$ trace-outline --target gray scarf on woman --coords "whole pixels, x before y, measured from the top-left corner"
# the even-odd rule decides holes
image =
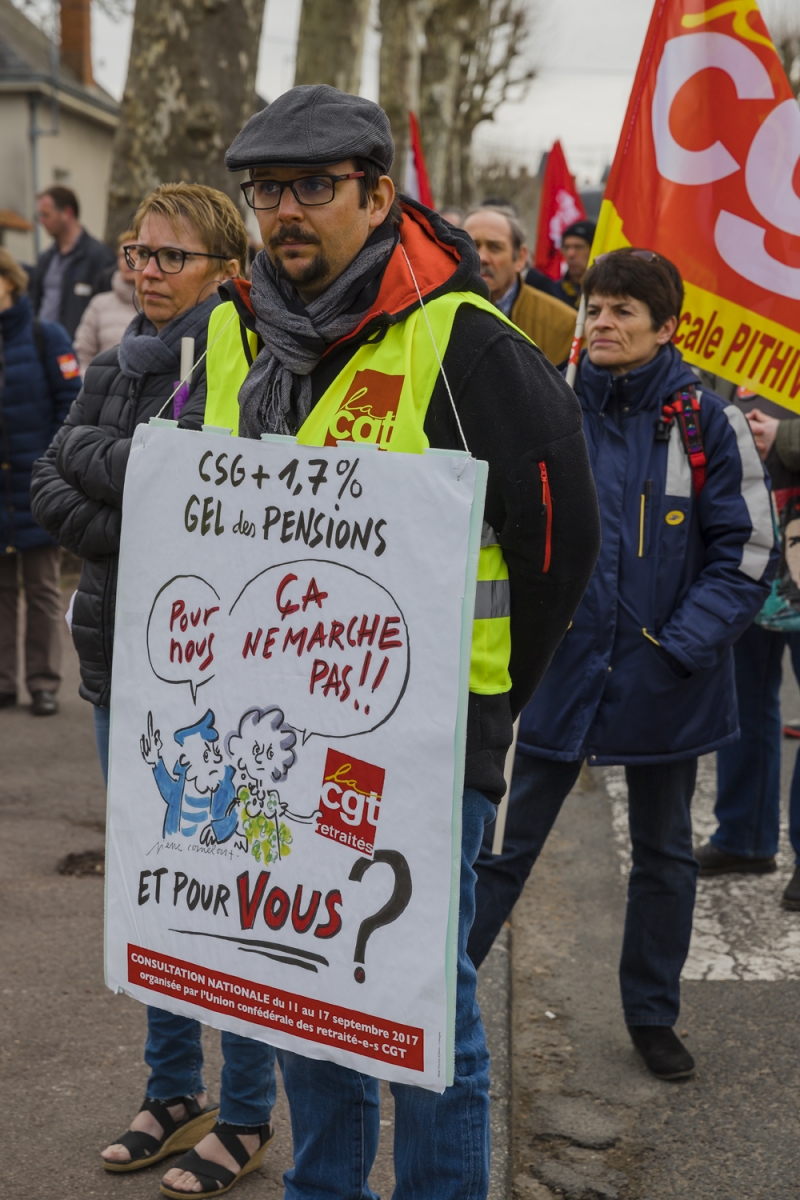
[[[256,329],[264,344],[239,392],[240,435],[256,439],[263,433],[295,434],[312,408],[312,390],[310,376],[327,347],[355,330],[369,308],[368,286],[382,271],[396,243],[395,227],[383,225],[373,234],[353,261],[326,291],[305,307],[301,304],[292,285],[278,276],[265,250],[256,257],[251,270],[251,301],[256,318]]]
[[[211,311],[220,302],[218,295],[214,295],[177,316],[159,331],[143,313],[138,313],[124,332],[118,351],[118,361],[123,374],[133,379],[139,379],[148,374],[167,374],[175,381],[179,380],[181,339],[192,336],[195,340],[195,361],[201,355],[205,348],[207,326]]]

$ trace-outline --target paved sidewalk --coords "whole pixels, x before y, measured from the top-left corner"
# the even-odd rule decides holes
[[[624,782],[620,769],[587,771],[566,804],[513,916],[512,959],[513,1178],[515,1200],[545,1200],[555,1194],[574,1200],[785,1200],[800,1195],[800,1124],[797,1101],[800,1086],[800,914],[780,910],[779,898],[793,867],[784,830],[778,874],[756,878],[728,877],[700,881],[692,946],[682,985],[682,1013],[677,1029],[698,1061],[695,1079],[667,1084],[650,1075],[632,1048],[622,1019],[617,974],[623,922],[628,858]],[[696,841],[704,840],[714,828],[715,762],[713,755],[702,761],[694,808]],[[784,686],[783,705],[786,718],[800,716],[800,697],[792,678]],[[797,744],[784,742],[783,789],[785,800]]]
[[[6,1154],[0,1170],[0,1196],[5,1200],[141,1200],[159,1196],[158,1183],[169,1163],[127,1175],[108,1175],[99,1164],[99,1150],[125,1129],[141,1101],[148,1072],[142,1060],[146,1011],[137,1001],[108,992],[103,980],[103,879],[60,875],[57,868],[67,854],[104,850],[105,794],[95,748],[91,706],[78,697],[78,661],[64,625],[65,675],[58,716],[35,719],[27,709],[28,697],[21,688],[22,708],[0,710],[3,771],[0,775],[0,953],[0,1048]],[[274,1115],[276,1134],[261,1169],[235,1186],[240,1200],[282,1200],[282,1173],[292,1164],[287,1105],[279,1082],[279,1096]],[[481,973],[481,1004],[489,1010],[493,1053],[500,1067],[507,1038],[508,952],[499,948]],[[498,1071],[493,1119],[497,1149],[492,1200],[505,1200],[508,1159],[507,1046],[504,1077]],[[388,1200],[394,1187],[392,1164],[393,1103],[387,1086],[383,1085],[382,1140],[370,1181],[374,1190]],[[217,1096],[221,1063],[217,1033],[204,1030],[207,1083]],[[75,582],[65,578],[63,588],[66,602]]]

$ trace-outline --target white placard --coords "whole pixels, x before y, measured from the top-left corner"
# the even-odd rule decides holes
[[[385,1078],[441,1091],[452,1080],[460,823],[471,622],[487,467],[459,453],[387,454],[369,446],[306,447],[284,438],[261,442],[143,425],[134,436],[125,485],[113,669],[106,904],[106,968],[109,987],[215,1026]]]

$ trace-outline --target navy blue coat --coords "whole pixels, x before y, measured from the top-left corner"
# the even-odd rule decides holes
[[[3,458],[0,473],[0,545],[5,553],[26,550],[36,546],[53,544],[52,540],[35,521],[31,513],[30,493],[31,473],[34,461],[44,453],[63,422],[81,386],[70,338],[60,325],[42,321],[46,371],[42,364],[34,341],[31,304],[27,296],[21,296],[13,306],[0,312],[0,332],[5,369],[5,381],[0,394],[0,454]]]
[[[581,604],[539,688],[520,718],[519,750],[533,755],[567,762],[586,756],[591,764],[665,762],[704,754],[735,739],[739,731],[731,647],[761,608],[777,565],[768,480],[742,412],[710,391],[702,391],[700,424],[708,462],[706,485],[697,497],[677,423],[673,423],[668,442],[654,440],[656,425],[663,403],[697,379],[670,343],[651,362],[624,377],[613,377],[582,356],[576,388],[584,415],[584,427],[600,505],[602,545],[598,563]]]

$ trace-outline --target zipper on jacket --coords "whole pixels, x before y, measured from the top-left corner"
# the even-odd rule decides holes
[[[645,489],[640,498],[639,542],[638,551],[638,557],[644,556],[647,505],[652,492],[652,480],[645,480]]]
[[[542,485],[542,502],[546,510],[546,522],[545,545],[543,567],[543,574],[550,570],[552,542],[552,506],[550,485],[545,461],[540,461],[539,466]]]

